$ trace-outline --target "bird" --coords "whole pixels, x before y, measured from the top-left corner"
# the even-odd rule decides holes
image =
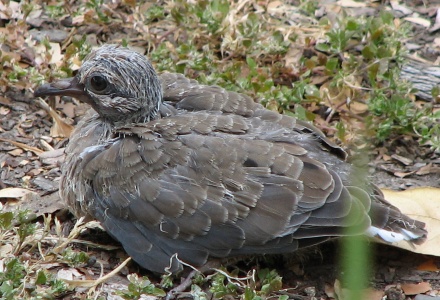
[[[75,216],[99,221],[104,229],[121,244],[127,253],[143,268],[158,273],[174,273],[182,270],[184,265],[202,266],[212,259],[244,256],[288,253],[346,235],[369,235],[390,243],[405,240],[414,244],[421,244],[428,238],[424,223],[410,218],[384,199],[383,193],[349,162],[345,151],[326,137],[319,129],[307,122],[267,109],[249,96],[214,86],[204,85],[181,74],[165,72],[159,75],[146,56],[123,46],[105,44],[90,53],[74,77],[43,84],[34,91],[35,98],[56,95],[72,96],[92,107],[77,125],[66,148],[66,159],[62,167],[60,195]]]

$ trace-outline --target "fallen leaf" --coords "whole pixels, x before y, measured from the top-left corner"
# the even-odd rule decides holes
[[[365,113],[368,109],[368,105],[367,104],[355,101],[354,101],[349,104],[349,110],[355,114],[361,114]]]
[[[385,199],[400,209],[405,214],[419,221],[425,222],[427,231],[428,231],[427,239],[422,245],[415,245],[411,244],[406,241],[402,241],[397,243],[393,243],[392,245],[412,252],[436,256],[440,256],[440,188],[424,187],[420,187],[418,188],[410,189],[403,191],[396,191],[385,189],[381,190],[385,194]],[[388,244],[378,239],[377,241]]]
[[[429,164],[420,168],[416,173],[418,175],[424,175],[434,173],[440,173],[440,167],[434,166],[433,167],[432,163],[429,163]]]
[[[428,20],[418,17],[407,17],[403,19],[409,22],[417,24],[427,28],[431,26],[431,22]]]
[[[70,102],[69,102],[61,105],[61,109],[66,116],[72,119],[76,116],[75,111],[76,105]]]
[[[40,99],[36,99],[37,103],[44,109],[49,113],[53,120],[53,125],[50,130],[50,135],[53,137],[70,137],[71,132],[72,132],[74,127],[73,126],[68,124],[59,116],[57,112],[50,107],[46,102]]]
[[[23,150],[21,149],[17,149],[19,148],[15,149],[10,151],[8,151],[8,155],[9,154],[16,157],[17,156],[21,156],[19,155],[23,154]]]
[[[414,171],[410,171],[412,172],[394,172],[393,175],[397,176],[395,177],[403,178],[412,174],[416,172]]]
[[[56,43],[50,43],[50,47],[49,51],[50,55],[50,59],[49,63],[52,64],[56,64],[59,68],[62,64],[64,56],[61,52],[61,48],[60,44]]]
[[[43,148],[47,151],[53,151],[54,149],[50,144],[45,141],[46,140],[41,139],[40,142],[40,144],[42,147]]]
[[[419,283],[412,283],[402,284],[401,287],[403,291],[404,291],[406,295],[415,295],[425,293],[431,290],[431,286],[429,282],[423,282]]]
[[[78,25],[78,26],[82,24],[84,21],[84,16],[82,15],[81,15],[74,17],[72,20],[72,24],[74,25]]]
[[[387,162],[391,160],[392,159],[391,156],[387,155],[388,154],[383,154],[382,159],[383,157],[383,160]]]
[[[121,263],[118,267],[114,269],[109,273],[103,276],[96,280],[63,280],[67,283],[72,287],[91,287],[96,286],[106,281],[114,276],[124,268],[131,259],[131,257],[128,257],[125,261]]]
[[[392,154],[391,157],[396,160],[407,166],[413,164],[413,160],[409,158],[401,156],[396,154]]]
[[[61,199],[58,192],[54,192],[54,193],[42,196],[41,196],[36,193],[27,193],[21,198],[19,202],[15,203],[8,203],[3,210],[7,211],[27,210],[35,215],[35,217],[39,217],[45,214],[50,214],[65,208],[66,207],[65,203]]]
[[[429,271],[436,272],[440,271],[440,270],[435,260],[434,259],[430,259],[426,261],[425,261],[418,266],[417,269],[417,270],[422,271]]]
[[[6,4],[8,5],[2,4],[5,2],[1,1],[3,2],[0,2],[0,18],[3,19],[7,20],[14,19],[21,19],[23,18],[23,14],[21,13],[20,4],[19,2],[11,1]]]
[[[74,268],[70,268],[68,269],[60,269],[57,273],[57,278],[60,279],[68,280],[70,281],[74,279],[74,277],[79,279],[85,277],[75,269]]]
[[[29,193],[35,193],[32,191],[27,189],[21,188],[15,188],[10,187],[12,188],[5,188],[0,190],[0,198],[20,198]]]
[[[330,298],[334,298],[336,297],[335,290],[334,286],[332,286],[329,284],[325,284],[324,288],[325,294],[328,295],[326,296]]]
[[[271,1],[267,6],[267,10],[269,13],[273,13],[273,11],[276,11],[279,7],[283,5],[283,2],[279,1]]]
[[[368,6],[367,5],[367,3],[363,2],[359,2],[351,0],[339,0],[341,1],[337,1],[336,4],[341,6],[344,7],[359,8]]]
[[[7,142],[13,145],[21,148],[27,151],[29,151],[33,152],[37,155],[38,155],[43,152],[43,151],[35,147],[29,146],[25,144],[11,140],[7,139],[0,138],[0,141]]]
[[[0,246],[0,257],[7,257],[7,255],[11,254],[13,251],[14,250],[12,245],[10,244],[7,244]]]

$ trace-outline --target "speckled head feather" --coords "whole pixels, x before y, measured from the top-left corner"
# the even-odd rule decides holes
[[[162,89],[159,80],[153,67],[146,57],[134,51],[114,45],[106,45],[89,54],[77,75],[80,84],[84,85],[84,91],[89,95],[90,103],[103,118],[116,121],[137,122],[145,122],[155,118],[159,109],[162,98]]]

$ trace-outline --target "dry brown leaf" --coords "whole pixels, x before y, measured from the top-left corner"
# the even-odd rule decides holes
[[[432,163],[429,163],[429,164],[420,168],[416,173],[418,175],[423,175],[435,173],[440,173],[440,167],[434,166],[433,167]]]
[[[38,155],[43,152],[43,151],[35,147],[30,146],[22,143],[7,139],[0,138],[0,141],[7,142],[13,145],[23,149],[27,151],[35,152],[33,153],[37,155]]]
[[[50,47],[51,45],[49,52],[51,56],[50,61],[49,63],[54,64],[56,64],[59,68],[63,63],[64,56],[62,53],[60,44],[56,43],[50,43]]]
[[[429,271],[436,272],[440,271],[439,267],[434,259],[430,259],[426,261],[425,261],[418,266],[417,269],[417,270],[422,271]]]
[[[341,6],[344,7],[359,8],[368,6],[367,5],[367,3],[363,2],[359,2],[351,0],[339,0],[341,1],[337,1],[336,4]]]
[[[53,151],[54,149],[50,144],[45,141],[46,140],[41,139],[40,142],[41,147],[45,149],[43,150],[49,151]]]
[[[406,295],[415,295],[425,293],[431,290],[431,286],[429,282],[423,282],[419,283],[412,283],[402,284],[401,287],[403,291],[404,291]]]
[[[23,15],[20,8],[20,4],[19,2],[11,1],[6,4],[6,6],[2,0],[0,3],[0,18],[3,19],[9,20],[10,19],[23,19]]]
[[[83,22],[84,24],[84,16],[82,15],[81,15],[74,17],[72,20],[72,24],[74,25],[78,25],[78,26],[82,24]]]
[[[302,56],[303,51],[304,50],[296,47],[290,47],[290,48],[286,54],[285,54],[284,58],[286,66],[295,68],[294,67],[299,65],[299,62]]]
[[[127,264],[131,259],[131,257],[129,257],[116,268],[107,274],[101,277],[96,280],[63,280],[67,283],[72,287],[91,287],[96,286],[106,281],[114,276],[122,270]]]
[[[53,120],[53,125],[51,129],[50,130],[50,135],[53,137],[70,137],[71,133],[72,132],[74,128],[72,125],[68,124],[59,116],[57,112],[50,107],[46,102],[40,99],[35,100],[40,104],[40,106],[44,109],[49,113]]]
[[[10,151],[8,151],[8,155],[9,154],[15,157],[20,156],[22,153],[23,155],[23,150],[18,148]]]
[[[267,11],[270,13],[275,13],[280,9],[278,8],[283,6],[283,2],[281,1],[270,1],[272,2],[268,3],[267,7]]]
[[[355,101],[354,101],[349,104],[349,110],[355,114],[357,115],[365,113],[368,109],[368,105],[367,104]]]
[[[27,189],[21,188],[17,188],[13,187],[15,188],[5,188],[0,190],[0,198],[20,198],[24,196],[29,193],[35,193],[32,191]]]
[[[331,77],[327,76],[313,76],[311,79],[310,84],[316,85],[320,85],[327,81]]]
[[[423,26],[427,28],[431,26],[431,22],[428,20],[418,17],[407,17],[403,19],[409,22],[417,24]]]
[[[327,297],[331,298],[335,298],[336,297],[335,290],[334,286],[330,286],[332,285],[326,283],[324,287],[325,295],[326,293]]]
[[[35,214],[36,217],[42,216],[44,214],[51,214],[62,209],[66,207],[65,203],[61,199],[57,191],[52,193],[52,194],[41,196],[36,193],[28,193],[24,195],[18,203],[12,203],[6,207],[6,210],[11,211],[19,209],[20,210],[27,210]]]
[[[428,233],[427,239],[422,245],[413,245],[405,241],[394,243],[391,245],[416,253],[426,254],[429,255],[440,256],[440,188],[424,187],[420,187],[418,188],[410,189],[403,191],[394,191],[386,189],[381,190],[385,194],[385,199],[400,209],[404,213],[414,219],[425,222]],[[378,239],[379,243],[384,241]]]
[[[0,246],[0,257],[6,257],[13,252],[14,249],[12,245],[10,244],[7,244]],[[1,260],[0,263],[1,265]]]
[[[397,177],[402,178],[406,177],[415,173],[415,171],[410,171],[412,172],[394,172],[393,175],[395,175]]]
[[[395,154],[392,154],[391,156],[393,159],[398,161],[407,166],[410,165],[411,165],[415,162],[412,159]]]
[[[67,269],[60,269],[57,273],[57,278],[59,279],[66,280],[70,280],[68,281],[74,280],[74,277],[77,281],[79,279],[83,279],[84,277],[84,275],[79,272],[78,271],[77,269],[73,268],[69,268]]]
[[[69,102],[61,105],[61,109],[64,114],[68,117],[72,119],[76,116],[75,111],[76,105],[70,102]]]
[[[383,160],[387,162],[391,160],[392,159],[391,156],[387,155],[388,154],[383,154],[382,159],[383,157]]]

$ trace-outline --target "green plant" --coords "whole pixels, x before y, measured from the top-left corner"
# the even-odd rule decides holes
[[[142,295],[149,295],[161,297],[166,296],[165,292],[161,289],[156,287],[146,276],[139,278],[137,274],[129,274],[127,277],[130,282],[126,290],[122,290],[117,292],[117,294],[125,299],[138,299]]]
[[[87,8],[91,9],[95,12],[98,17],[98,22],[104,23],[104,24],[109,22],[111,20],[110,19],[103,8],[104,8],[104,0],[89,0],[91,1],[87,1],[85,5]]]
[[[61,255],[62,255],[64,261],[66,261],[69,265],[73,267],[81,265],[87,263],[89,260],[89,255],[86,253],[82,251],[80,252],[74,251],[69,247],[68,247],[63,250]]]
[[[145,13],[146,22],[148,23],[150,22],[154,22],[162,19],[165,18],[165,10],[162,6],[158,5],[152,5]]]
[[[276,270],[260,269],[257,273],[239,279],[236,275],[236,272],[232,274],[228,274],[223,271],[217,271],[211,278],[211,286],[210,290],[214,295],[216,297],[220,298],[229,295],[233,296],[242,295],[244,299],[254,300],[263,299],[282,289],[282,279],[278,274]],[[281,299],[285,299],[285,296],[281,296]],[[255,273],[255,270],[251,271]]]

